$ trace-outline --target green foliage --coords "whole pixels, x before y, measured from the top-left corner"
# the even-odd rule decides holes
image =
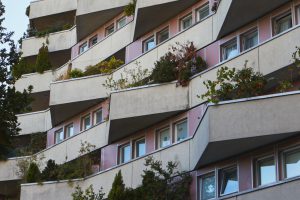
[[[76,68],[76,69],[71,70],[69,74],[69,77],[72,78],[79,78],[84,76],[84,72],[83,74],[82,70]]]
[[[39,182],[41,179],[41,173],[38,166],[35,162],[31,162],[33,163],[30,163],[26,176],[26,178],[25,178],[27,183],[32,183]]]
[[[22,136],[14,137],[12,141],[13,141],[14,155],[12,156],[16,156],[18,157],[32,155],[36,153],[41,151],[41,150],[45,149],[46,145],[47,137],[46,133],[36,133],[26,136]],[[29,138],[29,140],[27,139],[26,141],[26,138]]]
[[[47,161],[47,164],[43,171],[42,170],[41,179],[44,181],[53,181],[58,180],[58,171],[59,167],[55,162],[55,161],[50,159],[50,160]]]
[[[132,2],[131,2],[127,5],[125,6],[124,11],[126,16],[131,16],[135,14],[135,11],[137,0],[132,0]]]
[[[17,64],[13,66],[12,70],[12,74],[15,79],[19,79],[23,74],[34,73],[35,71],[35,66],[31,65],[23,58],[21,58]]]
[[[36,63],[35,65],[36,69],[37,72],[42,74],[43,73],[45,72],[43,71],[50,70],[52,67],[52,63],[51,65],[49,54],[48,48],[44,43],[43,45],[39,50],[39,52],[37,56]]]
[[[102,191],[102,187],[96,194],[94,191],[93,185],[91,185],[84,191],[82,191],[81,187],[78,185],[77,185],[74,192],[73,191],[72,196],[73,200],[103,200],[104,198],[104,193]]]
[[[22,178],[25,183],[26,183],[29,170],[31,164],[33,163],[38,166],[38,169],[42,164],[44,159],[44,155],[39,155],[41,156],[32,155],[34,156],[23,158],[24,159],[19,159],[17,163],[18,170],[16,172],[17,175]]]
[[[227,67],[223,67],[218,70],[217,75],[217,79],[214,81],[208,80],[203,82],[207,89],[207,92],[201,96],[202,99],[206,99],[210,102],[217,103],[220,101],[236,99],[243,98],[247,98],[262,95],[265,90],[265,87],[267,83],[266,79],[264,78],[262,74],[258,72],[254,72],[252,68],[247,66],[247,60],[244,67],[242,70],[235,71],[235,68],[231,69]]]
[[[27,31],[27,36],[30,37],[45,37],[52,33],[58,32],[60,31],[67,30],[71,29],[73,25],[69,24],[63,24],[65,25],[55,26],[51,27],[44,30],[38,31],[37,30],[33,28],[29,28]]]
[[[118,68],[125,63],[121,60],[117,59],[113,56],[107,61],[103,61],[95,65],[86,67],[86,69],[84,73],[84,76],[87,76],[99,74],[108,74],[114,72],[112,71]]]
[[[123,181],[123,178],[120,170],[116,175],[113,182],[112,187],[108,195],[108,200],[124,200],[126,193],[125,195],[126,190],[125,185]]]
[[[297,67],[300,67],[300,47],[296,47],[296,51],[292,54],[292,57],[294,61],[294,65]]]

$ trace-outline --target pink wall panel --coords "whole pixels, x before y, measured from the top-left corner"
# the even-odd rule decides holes
[[[104,147],[101,151],[101,170],[105,170],[112,167],[117,165],[117,145],[111,145]]]
[[[189,111],[187,115],[188,115],[188,124],[189,136],[193,136],[194,135],[197,128],[205,112],[207,106],[206,104],[202,104],[202,105],[196,107]]]
[[[248,156],[246,157],[240,158],[238,162],[239,166],[239,170],[238,171],[239,175],[239,179],[242,181],[239,181],[239,185],[240,191],[243,191],[252,189],[252,172],[251,174],[252,166],[252,158]]]

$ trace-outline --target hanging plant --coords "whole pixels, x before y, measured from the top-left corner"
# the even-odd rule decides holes
[[[132,0],[132,2],[131,2],[127,5],[125,6],[124,11],[126,16],[131,16],[135,14],[135,11],[137,0]]]

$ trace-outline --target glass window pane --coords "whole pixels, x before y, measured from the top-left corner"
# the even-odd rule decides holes
[[[300,150],[296,150],[296,151],[289,152],[284,154],[284,158],[285,164],[284,169],[285,167],[285,178],[289,178],[293,177],[298,176],[300,175]]]
[[[184,30],[190,27],[191,25],[192,27],[192,15],[190,15],[186,17],[181,20],[181,30]]]
[[[287,30],[292,27],[292,18],[291,13],[288,14],[282,17],[275,19],[274,23],[275,29],[275,35],[278,34],[279,34]]]
[[[146,147],[145,143],[145,139],[143,139],[136,142],[136,157],[144,156],[146,153],[146,148],[144,147]]]
[[[176,124],[176,131],[177,141],[180,141],[186,139],[188,134],[187,131],[188,131],[187,128],[187,121],[186,121]]]
[[[94,37],[90,39],[90,46],[95,46],[93,45],[97,44],[97,40],[98,40],[97,36],[94,36]]]
[[[55,132],[55,142],[56,144],[62,142],[64,140],[64,136],[63,129],[61,129]]]
[[[258,31],[256,30],[254,31],[252,31],[243,35],[242,38],[242,49],[245,50],[249,49],[257,45],[258,43]]]
[[[164,129],[166,130],[162,130],[159,134],[160,144],[160,148],[166,147],[167,146],[171,144],[170,140],[170,136],[169,129]]]
[[[238,56],[238,51],[236,39],[233,39],[235,40],[231,41],[223,46],[222,49],[222,61],[235,57],[237,54]]]
[[[298,6],[297,9],[297,21],[299,25],[300,23],[300,6]]]
[[[94,113],[94,116],[95,124],[98,124],[102,122],[102,109],[99,110]]]
[[[89,129],[91,126],[90,116],[89,115],[85,117],[82,119],[82,124],[83,130]]]
[[[71,125],[67,126],[66,129],[66,133],[67,137],[72,137],[74,134],[74,127],[72,123]]]
[[[275,182],[276,180],[276,169],[275,164],[274,157],[270,157],[262,160],[258,160],[257,163],[257,167],[258,173],[257,171],[258,179],[258,185],[263,185]]]
[[[216,190],[215,183],[215,177],[214,173],[212,174],[211,174],[202,178],[201,181],[201,200],[208,200],[214,198],[215,198],[215,188]]]
[[[125,26],[126,24],[126,17],[121,18],[118,22],[118,29],[119,29]]]
[[[114,32],[114,26],[112,23],[112,25],[106,28],[106,34],[105,35],[107,36]]]
[[[198,10],[198,21],[200,21],[207,17],[209,14],[210,10],[209,9],[209,5],[206,5]]]
[[[131,149],[129,144],[127,145],[126,145],[122,147],[121,147],[120,151],[121,149],[121,160],[120,158],[121,163],[124,163],[130,161],[131,157],[130,155],[131,153]]]
[[[80,46],[79,49],[79,53],[81,53],[85,52],[88,48],[87,42],[86,42]]]
[[[225,195],[233,193],[238,192],[238,185],[237,172],[237,168],[230,168],[232,169],[221,170],[220,176],[221,174],[221,188],[220,193],[221,195]]]
[[[154,37],[153,37],[149,39],[144,42],[144,52],[146,52],[154,48],[155,46],[155,42]]]
[[[165,41],[169,38],[169,29],[167,28],[162,31],[158,33],[157,38],[157,43],[159,44]]]

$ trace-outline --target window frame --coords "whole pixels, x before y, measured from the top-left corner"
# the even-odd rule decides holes
[[[74,129],[74,123],[70,123],[64,127],[65,132],[64,130],[65,134],[64,132],[65,135],[65,138],[69,138],[74,136],[75,134],[76,136]],[[68,135],[68,131],[69,129],[67,128],[71,127],[72,125],[73,131],[73,135],[71,136]]]
[[[271,22],[272,28],[272,36],[275,36],[280,34],[292,28],[293,26],[293,15],[291,10],[290,9],[280,14],[273,17]],[[288,29],[281,32],[277,32],[278,21],[288,16],[289,16],[290,16],[291,22],[291,27],[288,28]]]
[[[287,180],[292,179],[296,177],[300,177],[300,174],[292,177],[287,177],[286,164],[285,154],[297,152],[300,152],[300,148],[299,146],[295,146],[295,147],[288,148],[284,150],[280,153],[281,160],[280,164],[281,170],[281,176],[283,180]]]
[[[277,164],[276,156],[273,154],[267,154],[267,155],[254,159],[253,166],[253,184],[254,188],[265,187],[265,186],[273,184],[277,182]],[[275,171],[275,181],[270,183],[265,184],[261,184],[260,181],[261,173],[259,169],[259,162],[266,160],[270,160],[268,159],[273,159],[274,163]]]
[[[139,158],[145,156],[147,154],[146,151],[146,138],[144,137],[142,137],[133,141],[133,152],[132,150],[133,156],[131,157],[135,158]],[[138,142],[141,142],[139,141],[144,141],[145,145],[145,154],[143,155],[139,155],[138,157],[137,153],[138,154],[137,148],[138,150],[137,146]]]
[[[152,35],[146,39],[142,42],[143,49],[143,53],[145,53],[155,48],[156,46],[156,42],[154,34]],[[146,44],[150,41],[153,40],[155,46],[153,47],[154,48],[148,49]]]
[[[126,16],[122,16],[124,17],[119,18],[116,23],[116,29],[118,30],[124,27],[124,25],[125,27],[127,22],[126,19],[127,19]],[[119,22],[123,20],[125,20],[125,22],[123,26],[119,26]]]
[[[98,42],[98,35],[95,35],[89,39],[89,47],[95,46]],[[96,38],[96,43],[93,44],[93,40],[95,40]]]
[[[170,29],[168,25],[167,27],[166,27],[162,29],[156,33],[156,45],[158,45],[166,41],[170,38]],[[159,40],[159,37],[161,33],[165,32],[166,30],[168,33],[168,38],[162,41]]]
[[[179,19],[179,28],[180,26],[179,30],[182,31],[183,31],[193,26],[193,14],[191,11],[190,13]],[[184,21],[188,18],[191,18],[191,25],[185,28],[183,28]]]
[[[113,22],[112,24],[111,24],[105,28],[105,37],[106,37],[114,33],[115,31],[115,26]],[[109,33],[109,29],[110,30],[113,29],[113,31]]]
[[[90,129],[92,126],[91,116],[90,113],[86,115],[85,114],[82,118],[81,116],[81,131],[84,131]],[[89,122],[90,120],[90,125],[89,126],[91,127],[85,128],[85,119],[89,117],[90,118]]]
[[[297,17],[296,21],[297,19],[297,25],[299,25],[300,23],[300,4],[299,4],[295,6],[296,10],[296,19]]]
[[[88,42],[86,41],[82,43],[79,47],[79,55],[87,51],[89,47],[88,46]],[[83,46],[86,46],[83,48],[87,48],[86,49],[82,51]]]
[[[118,146],[118,163],[119,165],[122,164],[130,162],[132,159],[132,148],[130,140],[129,142],[123,143],[123,144]],[[130,157],[128,161],[125,162],[123,157],[122,159],[122,157],[125,147],[129,147],[130,148],[129,157]]]
[[[243,52],[256,47],[259,45],[259,34],[258,27],[254,27],[240,35],[240,52]],[[257,35],[257,44],[253,46],[246,49],[246,42],[245,42],[248,37],[246,37],[253,34],[256,33]]]
[[[54,132],[54,138],[55,144],[58,144],[64,141],[65,140],[65,136],[64,129],[63,127],[59,129]],[[57,133],[62,133],[63,135],[63,139],[61,141],[57,142]]]
[[[93,124],[94,126],[99,124],[103,122],[104,121],[103,118],[103,111],[102,107],[98,109],[96,109],[93,113]],[[97,119],[96,121],[97,116],[96,113],[101,111],[101,121],[97,123]]]
[[[156,145],[155,145],[157,150],[159,149],[163,149],[172,145],[172,137],[171,130],[170,126],[164,126],[166,127],[157,130],[155,135],[156,137]],[[169,140],[170,144],[163,147],[162,148],[160,138],[161,132],[162,132],[166,130],[169,130]]]
[[[196,22],[198,22],[202,21],[208,17],[209,17],[211,13],[209,12],[211,11],[210,8],[209,3],[205,3],[205,4],[201,6],[196,9]],[[201,19],[200,16],[200,12],[208,8],[208,13],[209,11],[208,15]]]
[[[221,62],[226,61],[235,57],[238,55],[239,55],[240,52],[238,42],[238,37],[235,37],[231,39],[220,45],[220,60]],[[234,56],[229,58],[228,56],[226,59],[224,58],[225,54],[225,49],[231,46],[233,46],[234,42],[236,46],[237,55]]]
[[[222,197],[238,193],[239,191],[239,172],[238,165],[232,165],[230,166],[229,166],[218,169],[218,197]],[[225,194],[222,194],[221,192],[223,189],[223,180],[221,176],[223,171],[228,171],[233,169],[236,169],[237,181],[238,182],[237,185],[237,190],[238,191],[229,193]]]
[[[177,143],[178,143],[183,141],[187,139],[189,136],[188,120],[189,119],[185,118],[183,119],[178,121],[174,123],[174,141],[172,142]],[[177,135],[178,137],[177,125],[184,124],[182,123],[186,123],[187,127],[187,129],[186,138],[182,139],[183,140],[178,140],[178,139]]]
[[[203,179],[211,176],[212,174],[214,177],[215,190],[214,197],[207,200],[217,199],[216,198],[218,194],[217,179],[217,174],[215,170],[214,170],[210,172],[208,172],[199,176],[198,177],[198,185],[197,192],[198,190],[198,195],[197,195],[199,200],[202,200],[202,193]]]

